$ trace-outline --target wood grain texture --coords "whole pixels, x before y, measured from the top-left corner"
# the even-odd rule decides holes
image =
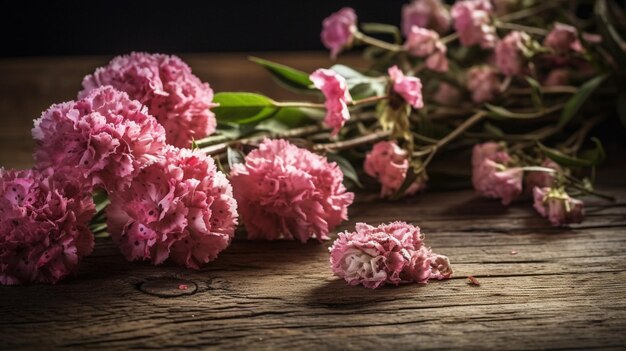
[[[374,224],[402,219],[420,225],[432,250],[450,257],[455,273],[452,280],[371,290],[347,285],[330,273],[327,249],[331,242],[252,242],[238,238],[219,258],[198,272],[167,264],[156,267],[143,263],[127,263],[108,239],[98,239],[93,255],[85,259],[78,275],[53,286],[0,287],[0,350],[29,349],[182,349],[191,348],[343,350],[366,349],[625,349],[626,340],[626,199],[624,168],[605,170],[612,178],[602,189],[619,197],[613,204],[590,200],[587,222],[564,229],[555,229],[535,214],[527,200],[503,209],[498,202],[477,198],[472,191],[428,192],[400,202],[374,201],[374,194],[361,194],[350,210],[350,219],[337,230],[351,229],[359,220]],[[82,75],[107,60],[100,58],[46,59],[0,61],[0,110],[2,117],[0,164],[7,166],[29,166],[32,146],[29,136],[30,119],[48,104],[72,98]],[[244,56],[197,56],[186,58],[199,74],[221,90],[246,89],[257,83],[259,91],[273,90],[263,71],[247,67]],[[316,54],[271,57],[308,70],[325,64],[325,57]],[[176,289],[179,279],[190,289],[189,294],[169,294],[168,289]],[[475,276],[482,285],[469,286],[466,276]],[[277,90],[269,95],[289,97]]]

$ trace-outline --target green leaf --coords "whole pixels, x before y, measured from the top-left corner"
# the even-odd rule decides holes
[[[579,88],[578,92],[569,99],[565,105],[558,123],[558,126],[561,127],[569,123],[573,119],[584,104],[594,91],[600,86],[602,82],[606,79],[607,75],[602,75],[593,78],[585,83]]]
[[[531,88],[531,98],[535,107],[539,110],[543,105],[543,97],[542,93],[541,86],[536,80],[530,77],[526,77],[526,79],[529,84]]]
[[[626,128],[626,91],[622,91],[618,96],[617,104],[618,114],[621,122],[624,127]]]
[[[312,81],[309,78],[309,74],[282,64],[255,57],[249,57],[250,60],[262,66],[270,72],[274,78],[275,78],[281,83],[287,86],[287,87],[301,91],[315,91]]]
[[[497,137],[501,137],[505,135],[505,134],[501,129],[494,125],[488,122],[486,122],[483,127],[486,132],[492,135]]]
[[[533,119],[541,117],[557,111],[562,108],[559,104],[546,109],[542,109],[535,112],[513,112],[506,109],[506,108],[489,104],[485,104],[485,107],[490,111],[487,111],[488,116],[492,118],[499,119]]]
[[[568,167],[592,167],[602,162],[605,157],[605,153],[601,143],[597,138],[592,138],[592,140],[596,145],[596,149],[585,151],[580,158],[579,158],[565,154],[556,149],[550,148],[540,143],[538,145],[545,155],[547,157],[559,164]]]
[[[329,153],[327,157],[329,161],[334,162],[338,165],[344,175],[344,179],[347,179],[351,181],[360,188],[364,188],[360,181],[358,177],[357,173],[355,169],[349,161],[345,158],[337,154]]]
[[[231,168],[232,169],[235,164],[244,163],[245,161],[245,155],[239,150],[229,147],[227,149],[227,157],[229,168]]]
[[[200,148],[199,147],[195,139],[192,138],[191,146],[191,150],[195,150]]]
[[[365,33],[372,34],[389,34],[393,36],[395,43],[401,43],[402,39],[401,38],[401,34],[399,28],[393,25],[378,23],[360,23],[361,30]]]
[[[212,109],[216,116],[218,122],[231,122],[239,124],[243,124],[261,121],[270,117],[277,112],[279,108],[274,105],[274,101],[260,94],[241,92],[224,92],[218,93],[214,96],[214,101],[220,105]]]
[[[330,69],[334,71],[346,79],[347,86],[353,99],[358,100],[374,96],[380,96],[385,94],[386,85],[386,81],[373,77],[367,76],[347,66],[338,64],[331,67]]]

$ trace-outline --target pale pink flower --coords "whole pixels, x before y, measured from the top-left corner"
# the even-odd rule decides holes
[[[540,166],[546,168],[554,169],[555,173],[544,172],[540,171],[531,171],[526,173],[525,180],[525,185],[526,189],[534,189],[534,187],[544,188],[545,187],[552,187],[554,182],[555,176],[557,173],[561,173],[563,171],[561,167],[556,163],[550,159],[546,158]]]
[[[525,59],[523,55],[524,44],[528,37],[526,34],[518,31],[512,31],[497,44],[495,51],[495,58],[496,64],[502,73],[508,76],[515,76],[523,73],[526,63]]]
[[[425,57],[431,55],[435,50],[440,37],[437,32],[424,28],[416,26],[412,26],[407,35],[407,39],[404,45],[407,51],[412,55],[418,57]]]
[[[467,88],[471,94],[472,100],[478,103],[493,101],[500,92],[501,82],[497,72],[495,69],[489,66],[474,66],[467,72]]]
[[[326,125],[333,129],[332,134],[336,135],[346,122],[350,119],[350,114],[346,103],[352,102],[352,98],[348,89],[346,80],[340,75],[334,71],[327,69],[318,69],[310,75],[310,78],[316,88],[321,90],[325,97],[326,115],[324,121]]]
[[[340,52],[346,47],[351,45],[354,39],[353,33],[356,29],[357,16],[355,12],[352,8],[346,7],[332,14],[323,21],[323,28],[321,34],[321,40],[325,47],[330,50],[332,59],[335,59]]]
[[[448,279],[453,273],[447,257],[435,254],[428,248],[423,245],[423,238],[420,232],[420,228],[403,222],[393,222],[375,227],[362,223],[357,223],[354,232],[347,231],[338,234],[338,238],[329,249],[331,268],[335,275],[344,279],[351,285],[361,284],[368,288],[375,288],[388,284],[397,285],[401,283],[427,283],[429,279]]]
[[[119,247],[123,255],[129,260],[149,260],[156,265],[165,261],[168,257],[175,263],[196,269],[216,258],[231,242],[237,223],[237,205],[233,197],[231,186],[224,174],[218,171],[212,159],[198,150],[178,149],[169,145],[164,152],[164,158],[145,167],[132,181],[127,191],[118,193],[111,197],[111,203],[107,209],[107,220],[108,230],[113,240]]]
[[[427,59],[425,63],[427,68],[433,71],[440,72],[448,72],[449,67],[448,61],[446,55],[447,51],[447,47],[441,42],[437,42],[435,50]]]
[[[437,103],[441,105],[450,106],[456,106],[461,100],[461,93],[459,89],[452,85],[442,81],[440,82],[436,91],[433,95],[433,100]]]
[[[90,193],[75,179],[66,179],[52,169],[15,171],[0,169],[0,283],[4,285],[26,284],[31,282],[48,283],[55,283],[76,271],[80,261],[91,253],[94,245],[94,237],[88,226],[95,212],[95,207]]]
[[[354,194],[346,190],[342,183],[343,175],[336,163],[329,163],[326,158],[295,146],[284,140],[273,140],[265,139],[258,148],[247,155],[244,163],[235,164],[231,172],[231,179],[242,219],[249,239],[295,239],[305,242],[311,238],[327,239],[330,231],[347,218],[347,207],[353,202]]]
[[[408,151],[401,149],[394,141],[380,141],[374,145],[372,149],[366,156],[364,163],[364,170],[370,176],[377,179],[381,184],[381,188],[380,197],[389,197],[395,194],[405,181],[409,167],[409,160]],[[419,177],[406,190],[405,195],[411,195],[425,188],[426,184],[426,177]]]
[[[451,12],[454,22],[455,29],[459,36],[460,41],[463,46],[470,46],[478,44],[483,48],[493,48],[497,40],[495,28],[491,23],[491,17],[493,9],[489,0],[464,0],[458,1],[453,5]]]
[[[561,188],[536,187],[533,189],[534,199],[534,207],[540,215],[549,219],[553,226],[561,226],[572,223],[581,223],[584,218],[584,203],[580,200],[572,198]]]
[[[82,178],[92,186],[102,186],[108,191],[122,190],[145,164],[156,161],[165,145],[165,134],[163,128],[138,101],[130,100],[127,94],[108,86],[95,89],[81,99],[51,106],[35,123],[32,134],[38,145],[34,156],[38,168],[54,167],[58,172]]]
[[[147,106],[150,114],[154,116],[165,129],[167,142],[178,147],[190,147],[192,140],[202,138],[213,133],[216,128],[216,119],[211,109],[217,105],[213,102],[213,91],[207,83],[203,83],[199,78],[192,74],[190,67],[178,57],[159,54],[133,53],[129,55],[116,57],[107,66],[99,68],[91,75],[86,76],[82,82],[84,90],[79,94],[79,99],[87,95],[90,91],[100,86],[110,85],[129,94],[130,98],[138,101]]]
[[[410,105],[415,108],[422,108],[424,105],[422,95],[422,85],[420,79],[416,77],[406,76],[403,73],[398,67],[394,65],[387,70],[393,84],[393,90],[403,98]]]
[[[543,82],[543,86],[558,86],[567,85],[570,79],[571,73],[569,69],[561,68],[557,68],[550,71],[547,76]]]
[[[520,195],[522,191],[523,171],[521,167],[510,167],[507,165],[511,160],[510,156],[499,144],[491,143],[479,144],[474,146],[472,157],[472,182],[475,189],[481,196],[492,198],[501,198],[502,204],[507,205]]]
[[[582,46],[578,38],[578,32],[576,28],[572,26],[561,23],[555,22],[554,27],[544,40],[543,45],[560,53],[564,53],[569,51],[582,52],[583,50]]]
[[[451,24],[451,17],[449,12],[440,0],[413,0],[411,3],[403,5],[402,10],[402,31],[404,36],[408,37],[412,27],[415,26],[432,29],[438,33],[443,34],[449,31]]]

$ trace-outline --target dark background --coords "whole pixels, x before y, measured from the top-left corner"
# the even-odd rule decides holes
[[[111,55],[137,51],[174,53],[309,50],[323,50],[319,39],[322,19],[345,6],[354,7],[361,22],[380,22],[400,25],[401,5],[409,1],[387,0],[333,1],[329,0],[231,1],[208,1],[65,1],[33,2],[5,3],[0,14],[0,31],[2,39],[0,56],[7,57],[65,55]]]

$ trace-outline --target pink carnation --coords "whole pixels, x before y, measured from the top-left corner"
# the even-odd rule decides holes
[[[500,90],[501,82],[496,70],[489,66],[475,66],[470,69],[467,74],[467,88],[470,92],[472,96],[472,100],[478,103],[492,101],[499,94]]]
[[[495,44],[497,39],[495,31],[495,27],[491,24],[491,15],[493,10],[489,0],[465,0],[463,1],[457,1],[452,8],[451,13],[454,20],[455,29],[459,36],[460,41],[463,46],[471,46],[479,43],[482,48],[492,48]]]
[[[490,143],[478,144],[474,146],[472,157],[472,182],[475,189],[482,196],[493,198],[501,198],[502,204],[507,205],[520,195],[522,190],[523,170],[518,167],[508,167],[507,164],[511,159],[507,152],[501,148],[500,144]]]
[[[458,88],[447,83],[442,81],[440,82],[436,91],[433,95],[433,100],[437,103],[441,105],[450,106],[455,106],[460,102],[461,98],[461,93]]]
[[[578,38],[578,33],[576,28],[572,26],[556,22],[553,29],[545,38],[543,44],[547,47],[561,53],[564,53],[571,50],[577,52],[583,52],[582,46]]]
[[[321,40],[325,47],[331,51],[331,56],[334,60],[344,47],[351,45],[354,38],[353,33],[356,29],[356,25],[357,17],[355,12],[352,8],[346,7],[324,19],[323,24],[323,28],[321,34]]]
[[[571,223],[581,223],[584,218],[584,203],[580,200],[571,198],[562,188],[534,187],[533,191],[534,197],[534,207],[540,215],[549,219],[553,226],[562,226]]]
[[[329,249],[331,268],[335,275],[344,279],[351,285],[361,284],[368,288],[375,288],[388,284],[396,285],[410,282],[427,283],[429,279],[448,279],[453,273],[447,257],[435,254],[428,248],[423,245],[423,238],[420,232],[420,228],[403,222],[394,222],[375,227],[362,223],[356,223],[355,232],[346,231],[338,234],[338,238]]]
[[[448,61],[446,55],[447,51],[447,47],[441,42],[437,42],[435,50],[427,59],[425,63],[426,67],[431,70],[437,72],[447,72],[449,68]]]
[[[178,147],[190,147],[192,139],[199,139],[211,134],[216,130],[216,120],[210,108],[217,106],[213,101],[213,92],[209,85],[203,82],[192,74],[190,67],[178,57],[159,54],[132,53],[127,56],[119,56],[113,59],[107,66],[97,69],[94,74],[86,76],[83,81],[83,91],[79,94],[79,98],[85,97],[90,91],[100,86],[110,85],[129,94],[130,98],[137,100],[148,107],[149,113],[154,116],[165,129],[167,142]]]
[[[434,31],[414,26],[410,30],[405,46],[406,50],[413,56],[422,57],[427,57],[425,64],[427,68],[434,71],[443,72],[448,71],[448,62],[446,56],[447,48],[439,39],[439,35]]]
[[[544,172],[540,171],[532,171],[528,172],[525,178],[525,187],[528,189],[534,189],[534,187],[544,188],[545,187],[550,187],[553,185],[555,177],[555,173]],[[549,159],[545,159],[540,166],[546,168],[554,169],[556,173],[562,172],[562,168],[558,164],[553,161]]]
[[[138,101],[130,100],[126,93],[120,92],[111,87],[102,87],[92,91],[80,100],[54,105],[47,110],[35,123],[32,134],[38,145],[34,157],[39,168],[53,167],[59,172],[82,178],[92,186],[102,186],[109,191],[122,190],[142,166],[158,158],[165,144],[164,130]]]
[[[95,206],[89,193],[77,183],[61,178],[52,168],[39,171],[35,170],[15,171],[0,169],[0,283],[6,285],[25,284],[30,282],[55,283],[76,271],[80,260],[92,252],[95,238],[87,226],[95,213]]]
[[[364,164],[364,169],[367,174],[377,179],[381,184],[381,190],[380,197],[388,197],[395,194],[405,181],[409,166],[408,153],[399,147],[395,142],[389,141],[382,141],[375,144],[372,149],[366,156]],[[408,187],[404,195],[411,195],[425,188],[427,180],[423,177],[418,177],[414,183]]]
[[[450,29],[451,23],[451,17],[449,12],[440,0],[413,0],[411,3],[403,5],[402,10],[402,31],[405,36],[408,37],[412,27],[415,26],[432,29],[440,34],[444,34]]]
[[[424,105],[422,95],[422,85],[420,79],[416,77],[406,76],[403,73],[398,67],[394,65],[388,69],[388,73],[393,83],[393,90],[403,98],[410,105],[415,108],[422,108]]]
[[[523,73],[526,63],[522,51],[524,48],[524,42],[529,39],[526,34],[518,31],[512,31],[502,40],[498,42],[495,51],[495,56],[496,64],[502,73],[508,76],[514,76]]]
[[[151,164],[143,169],[133,180],[128,190],[117,194],[111,198],[111,203],[107,209],[107,221],[108,229],[114,241],[128,260],[151,260],[153,264],[161,264],[169,257],[175,263],[196,269],[216,258],[218,254],[229,245],[234,233],[237,223],[236,203],[233,197],[231,186],[223,173],[217,171],[213,160],[200,152],[168,146],[165,151],[163,160]]]
[[[304,242],[313,237],[319,240],[328,239],[328,232],[347,219],[347,207],[353,202],[354,194],[346,191],[342,183],[343,175],[336,163],[329,163],[326,158],[297,147],[284,140],[272,140],[266,139],[259,147],[246,156],[245,163],[234,165],[231,174],[231,179],[241,215],[248,234],[248,239],[297,239]]]
[[[324,121],[329,127],[333,129],[332,134],[336,135],[346,122],[350,119],[350,115],[347,104],[353,101],[348,89],[346,80],[334,71],[327,69],[318,69],[310,75],[310,78],[316,88],[321,90],[325,97],[326,115]]]

